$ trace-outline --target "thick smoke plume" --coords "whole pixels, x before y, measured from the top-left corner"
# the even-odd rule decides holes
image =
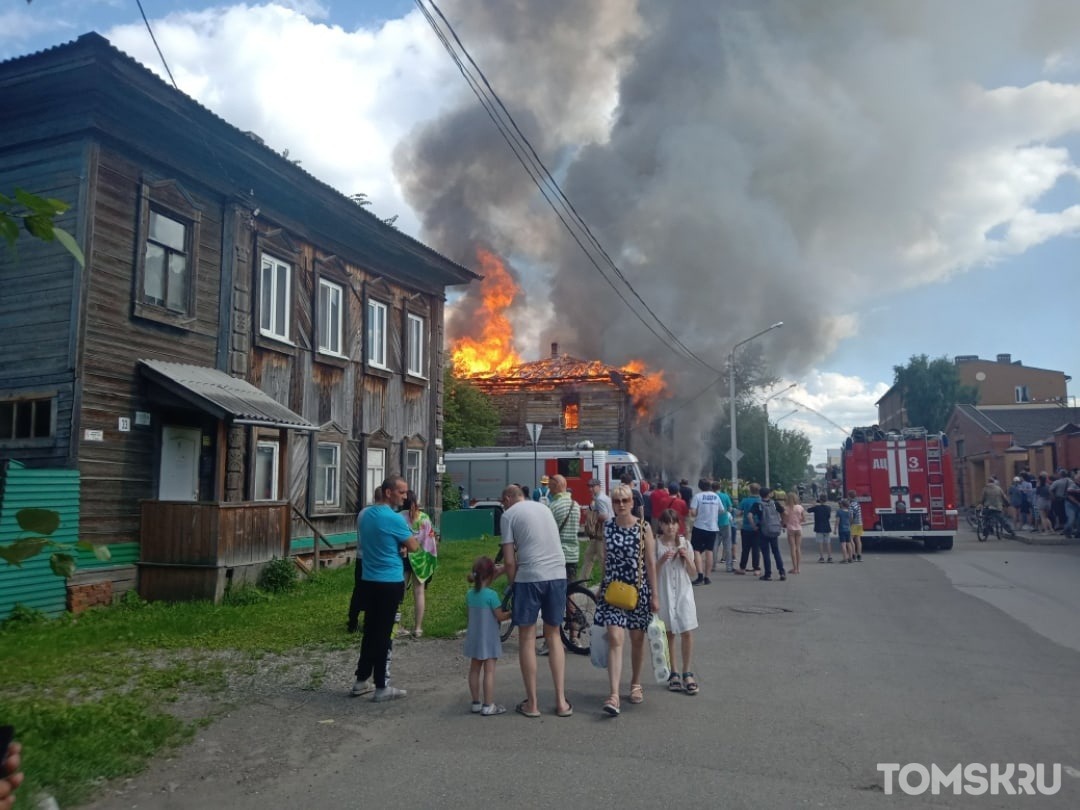
[[[444,4],[445,12],[580,212],[655,314],[703,359],[721,369],[733,343],[780,319],[787,325],[769,336],[765,349],[773,371],[794,376],[829,354],[840,339],[867,325],[856,313],[895,291],[967,271],[1051,237],[1080,230],[1080,207],[1054,211],[1034,203],[1077,166],[1058,140],[1080,131],[1080,88],[1046,81],[1046,73],[1069,49],[1080,22],[1080,5],[1052,2],[888,0],[881,2],[777,0],[564,0],[540,3],[472,0]],[[571,352],[620,364],[633,356],[669,370],[680,394],[690,396],[716,377],[655,338],[628,312],[562,229],[470,93],[455,111],[422,127],[397,150],[396,172],[433,245],[470,264],[479,244],[512,258],[530,295],[526,354],[553,338]],[[1013,89],[994,85],[1004,69],[1030,65],[1030,84]],[[705,410],[718,406],[714,396],[697,403]]]

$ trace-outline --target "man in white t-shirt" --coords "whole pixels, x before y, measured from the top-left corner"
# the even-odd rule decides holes
[[[693,581],[694,585],[711,584],[711,579],[706,575],[712,571],[715,545],[719,526],[719,515],[726,511],[718,494],[712,491],[709,482],[704,479],[698,483],[700,491],[693,496],[689,513],[693,520],[693,527],[691,533],[691,545],[695,553],[695,561],[699,572],[697,578]]]
[[[566,607],[566,565],[558,526],[549,508],[542,503],[526,500],[520,487],[512,485],[503,490],[502,501],[505,510],[501,518],[501,539],[505,572],[513,590],[512,621],[519,631],[519,662],[527,698],[516,706],[516,711],[528,717],[540,716],[537,695],[537,669],[535,639],[535,625],[538,617],[542,617],[544,635],[555,692],[556,711],[559,716],[569,716],[574,709],[566,699],[564,690],[565,654],[559,634]]]

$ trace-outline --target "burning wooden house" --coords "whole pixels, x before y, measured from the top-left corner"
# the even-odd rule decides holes
[[[599,447],[631,449],[633,442],[633,428],[644,405],[642,394],[656,383],[632,367],[618,368],[596,360],[584,360],[559,352],[558,343],[552,343],[550,356],[537,361],[520,363],[505,371],[470,377],[471,382],[490,396],[500,415],[496,445],[501,446],[522,446],[531,444],[525,425],[535,423],[543,426],[540,441],[542,445],[567,447],[587,439]]]

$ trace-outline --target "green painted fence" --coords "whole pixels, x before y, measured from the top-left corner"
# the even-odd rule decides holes
[[[25,535],[16,520],[16,513],[23,508],[39,508],[57,511],[60,516],[60,526],[50,539],[67,544],[77,543],[79,528],[80,480],[78,471],[58,469],[28,469],[16,461],[9,461],[6,471],[0,471],[0,544],[11,543]],[[49,565],[50,554],[46,551],[16,567],[0,560],[0,621],[6,619],[15,605],[20,603],[53,617],[60,615],[66,608],[66,581],[53,573]],[[79,550],[77,566],[79,570],[133,564],[138,558],[138,543],[110,544],[111,560],[101,562],[91,553]]]
[[[441,518],[441,539],[445,541],[478,539],[484,534],[494,536],[494,511],[487,509],[462,509],[443,512]]]

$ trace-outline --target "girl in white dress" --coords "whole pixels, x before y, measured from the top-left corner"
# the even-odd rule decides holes
[[[688,695],[697,695],[699,687],[691,667],[693,643],[692,631],[698,626],[695,600],[691,581],[697,574],[693,551],[685,537],[679,536],[679,515],[669,508],[659,516],[660,536],[656,545],[657,563],[657,587],[660,605],[659,616],[666,625],[669,656],[673,670],[668,682],[668,690],[675,692],[685,691]],[[676,670],[676,654],[674,640],[676,633],[680,636],[681,644],[682,672]]]

